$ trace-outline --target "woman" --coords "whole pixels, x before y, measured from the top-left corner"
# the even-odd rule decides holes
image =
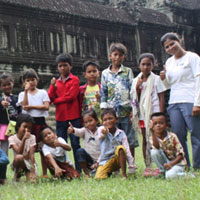
[[[196,169],[200,168],[200,103],[200,59],[198,55],[192,52],[184,50],[181,45],[181,41],[176,33],[167,33],[161,37],[161,43],[165,50],[167,54],[172,55],[166,62],[164,70],[160,72],[160,77],[166,87],[171,89],[170,94],[168,110],[168,115],[169,113],[171,123],[172,131],[176,133],[184,149],[188,166],[190,166],[189,156],[188,152],[187,143],[187,128],[191,133],[191,137],[193,157],[193,168]]]

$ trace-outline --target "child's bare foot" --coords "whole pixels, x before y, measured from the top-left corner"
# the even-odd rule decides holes
[[[122,174],[122,179],[125,180],[127,179],[127,175],[126,174]]]

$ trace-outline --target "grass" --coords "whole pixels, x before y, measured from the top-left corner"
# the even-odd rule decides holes
[[[141,146],[136,149],[136,164],[138,168],[135,175],[129,176],[128,180],[122,180],[121,175],[114,176],[102,181],[96,181],[92,179],[86,179],[83,175],[80,180],[66,181],[56,180],[51,178],[45,179],[40,178],[37,184],[27,183],[24,177],[18,184],[12,180],[13,174],[9,165],[7,175],[8,179],[6,184],[4,186],[0,186],[0,200],[63,200],[133,200],[195,200],[199,200],[200,188],[200,173],[198,172],[196,178],[185,178],[170,180],[166,180],[163,178],[144,178],[143,175],[144,165],[141,148]],[[39,154],[36,154],[36,159],[39,165],[40,175],[41,173]],[[12,152],[10,152],[10,160],[12,160]]]

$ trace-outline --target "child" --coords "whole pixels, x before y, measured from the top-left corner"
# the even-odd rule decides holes
[[[56,57],[56,61],[59,73],[60,73],[60,77],[56,80],[55,78],[52,78],[48,93],[51,100],[51,102],[53,102],[56,107],[56,132],[58,137],[62,137],[67,143],[68,133],[67,135],[67,130],[69,126],[69,122],[71,122],[73,126],[79,128],[80,126],[80,114],[78,97],[79,91],[79,79],[70,72],[72,68],[72,56],[69,54],[61,54]],[[78,172],[82,171],[81,170],[76,158],[76,152],[80,147],[79,138],[71,134],[70,137],[72,147],[74,155],[75,161],[75,165]]]
[[[27,181],[34,181],[37,179],[36,172],[36,166],[34,156],[35,149],[36,145],[36,141],[35,136],[31,134],[31,130],[33,125],[33,119],[30,115],[26,114],[20,114],[17,119],[15,128],[16,130],[16,134],[12,136],[9,137],[9,148],[12,148],[14,153],[14,160],[12,164],[13,169],[15,173],[14,179],[19,182],[19,179],[24,173],[26,176]]]
[[[80,100],[80,110],[81,112],[85,110],[92,109],[94,109],[97,114],[99,120],[100,122],[100,94],[99,94],[101,86],[100,87],[100,83],[97,82],[98,79],[100,74],[99,69],[100,67],[98,62],[96,61],[89,61],[91,60],[84,62],[83,67],[84,75],[87,80],[87,83],[81,86],[80,86],[79,90],[80,90],[79,96]]]
[[[4,73],[0,76],[0,87],[3,93],[0,96],[0,120],[0,147],[8,156],[8,138],[5,134],[8,126],[9,120],[13,120],[16,121],[16,119],[21,110],[19,106],[18,108],[16,104],[17,102],[17,96],[12,94],[13,87],[14,85],[14,81],[13,77],[10,74]]]
[[[59,137],[57,139],[56,132],[55,134],[51,127],[46,127],[41,130],[41,138],[44,144],[42,148],[43,153],[45,157],[45,161],[51,173],[56,177],[65,177],[70,179],[80,177],[79,173],[74,169],[71,163],[68,159],[66,152],[71,150],[71,147],[67,144],[63,138]]]
[[[165,114],[161,112],[158,112],[151,115],[151,123],[150,128],[152,132],[152,136],[151,141],[152,145],[151,156],[154,162],[156,163],[160,170],[160,172],[165,172],[165,177],[168,178],[173,178],[178,176],[182,176],[186,175],[184,169],[187,163],[186,164],[185,154],[183,148],[175,134],[167,131],[166,129],[167,127],[166,118]]]
[[[123,66],[122,64],[125,58],[127,51],[126,47],[120,43],[112,43],[110,47],[110,57],[112,64],[106,69],[102,72],[101,83],[101,103],[100,105],[101,109],[109,108],[113,108],[115,111],[119,120],[117,125],[121,129],[126,133],[128,140],[132,156],[134,156],[134,149],[138,144],[129,116],[131,112],[130,96],[131,82],[132,84],[133,74],[131,69]]]
[[[78,149],[76,154],[78,161],[80,165],[87,177],[90,177],[89,172],[89,171],[93,169],[94,171],[97,167],[97,161],[99,157],[100,153],[100,147],[98,135],[97,131],[98,127],[97,128],[98,120],[97,115],[93,109],[91,110],[87,110],[83,112],[83,118],[84,126],[86,126],[80,129],[76,128],[74,128],[70,123],[70,127],[68,129],[68,134],[73,134],[83,139],[83,148]]]
[[[20,92],[18,99],[18,104],[22,105],[23,107],[23,113],[26,113],[32,116],[35,122],[32,129],[31,133],[35,135],[36,139],[37,146],[36,151],[41,151],[39,142],[39,136],[40,130],[41,128],[46,126],[46,122],[44,118],[48,116],[49,104],[50,100],[47,93],[44,89],[38,89],[37,86],[39,79],[39,78],[35,70],[30,68],[25,71],[22,76],[23,83],[24,87],[24,92]],[[42,153],[41,155],[42,166],[43,172],[43,177],[47,176],[47,170],[43,163]]]
[[[6,179],[6,174],[7,166],[9,163],[8,157],[7,156],[3,150],[1,148],[0,151],[0,184],[4,184]]]
[[[150,176],[152,172],[151,165],[150,149],[149,136],[149,118],[152,113],[160,111],[164,112],[164,91],[166,90],[159,77],[152,72],[155,63],[155,59],[153,54],[149,53],[142,53],[139,58],[138,61],[141,72],[133,81],[131,90],[130,94],[132,99],[133,125],[136,132],[142,132],[143,140],[143,147],[142,145],[144,159],[145,159],[146,168],[144,172],[144,176]]]
[[[119,170],[120,167],[122,171],[122,176],[123,178],[127,178],[126,171],[126,160],[128,160],[129,169],[129,173],[134,173],[135,170],[134,161],[130,151],[129,146],[126,135],[123,130],[116,128],[117,121],[117,117],[114,110],[112,108],[108,108],[103,110],[101,115],[102,117],[102,122],[103,126],[98,129],[99,133],[100,143],[100,149],[99,166],[97,169],[96,176],[95,174],[95,179],[104,179],[108,177],[112,172]]]

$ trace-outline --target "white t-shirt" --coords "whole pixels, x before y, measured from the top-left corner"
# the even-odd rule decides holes
[[[47,92],[43,89],[38,89],[38,91],[34,94],[33,95],[28,93],[28,101],[29,105],[37,106],[38,105],[43,105],[44,102],[50,102],[49,96],[48,96]],[[48,116],[48,111],[46,110],[32,109],[28,111],[22,110],[22,113],[26,113],[32,116],[33,117],[44,117]],[[18,104],[21,104],[24,98],[24,92],[20,92],[19,96],[18,97]]]
[[[200,95],[198,94],[200,91],[199,92],[200,85],[199,87],[196,83],[197,76],[200,75],[200,59],[198,55],[192,52],[187,51],[187,52],[184,56],[179,59],[175,59],[174,56],[170,57],[166,62],[166,78],[163,82],[167,88],[171,88],[170,95],[169,104],[178,103],[194,103],[195,101],[196,95],[198,95],[198,99]]]
[[[67,162],[68,162],[72,165],[71,161],[68,158],[66,150],[61,147],[59,147],[53,148],[45,144],[44,144],[42,148],[42,151],[44,155],[45,156],[49,154],[50,154],[55,158],[57,158],[65,156]],[[59,137],[58,136],[58,140],[60,143],[67,144],[65,140],[63,138]]]
[[[151,94],[152,98],[152,113],[156,112],[160,112],[160,103],[158,93],[161,93],[165,91],[166,89],[159,76],[153,73],[152,74],[154,77],[154,82],[152,92]],[[145,86],[147,82],[143,82],[141,86],[140,85],[141,93],[140,99],[142,99],[146,94],[143,92],[142,88],[144,88],[144,86]],[[140,115],[142,114],[140,113],[139,119],[142,120],[144,120],[144,117]],[[141,103],[140,101],[139,104]]]

